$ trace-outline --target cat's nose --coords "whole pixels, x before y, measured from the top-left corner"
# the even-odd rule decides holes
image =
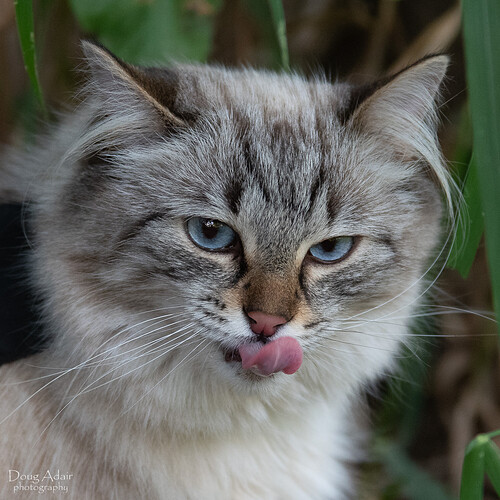
[[[278,326],[285,324],[287,321],[285,317],[267,314],[263,312],[259,311],[246,312],[250,319],[250,327],[253,332],[257,334],[267,336],[271,336],[275,334]]]

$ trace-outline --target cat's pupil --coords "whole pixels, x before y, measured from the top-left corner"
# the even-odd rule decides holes
[[[321,246],[322,250],[328,253],[333,251],[337,243],[336,239],[329,239],[331,240],[326,240],[322,242],[321,241]]]
[[[202,222],[202,231],[204,236],[208,239],[212,239],[216,237],[218,233],[221,226],[221,223],[217,221],[209,219],[204,219]]]

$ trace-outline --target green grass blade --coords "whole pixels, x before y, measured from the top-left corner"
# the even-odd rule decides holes
[[[286,29],[286,23],[283,6],[281,0],[267,0],[271,14],[276,35],[280,51],[281,61],[282,67],[287,71],[290,69],[289,64],[289,56]]]
[[[484,229],[484,222],[477,166],[473,157],[469,164],[463,189],[463,202],[460,207],[456,235],[451,250],[448,266],[458,270],[465,279],[469,272],[475,257]]]
[[[467,77],[473,129],[474,153],[476,159],[482,207],[484,211],[486,245],[493,291],[494,304],[497,315],[500,311],[500,222],[499,202],[500,178],[500,10],[500,0],[462,0]]]
[[[25,68],[29,77],[32,88],[43,111],[45,112],[45,106],[41,89],[39,82],[36,59],[33,9],[32,0],[15,0],[14,4],[15,6],[16,20]]]
[[[469,445],[466,451],[463,466],[460,491],[460,500],[482,500],[483,496],[485,468],[485,445],[488,441],[488,437],[480,435],[473,440]]]
[[[483,434],[485,435],[490,439],[492,439],[500,436],[500,429],[498,429],[498,430]]]
[[[498,447],[491,441],[489,441],[486,446],[485,451],[485,467],[486,473],[490,480],[498,495],[500,495],[500,451]]]

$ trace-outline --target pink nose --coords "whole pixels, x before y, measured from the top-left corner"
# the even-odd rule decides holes
[[[254,311],[246,313],[252,320],[250,326],[253,332],[257,334],[261,334],[265,336],[271,336],[275,334],[277,327],[286,323],[288,321],[283,317],[279,316],[271,315],[258,311]]]

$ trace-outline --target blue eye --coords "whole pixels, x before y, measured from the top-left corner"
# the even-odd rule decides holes
[[[220,221],[197,217],[195,217],[188,220],[187,225],[187,231],[192,241],[198,246],[203,249],[211,251],[218,251],[227,250],[235,246],[238,241],[236,233],[228,226]]]
[[[309,250],[310,255],[322,263],[334,263],[346,257],[354,246],[354,237],[346,236],[341,236],[343,237],[332,238],[321,242],[311,247]]]

